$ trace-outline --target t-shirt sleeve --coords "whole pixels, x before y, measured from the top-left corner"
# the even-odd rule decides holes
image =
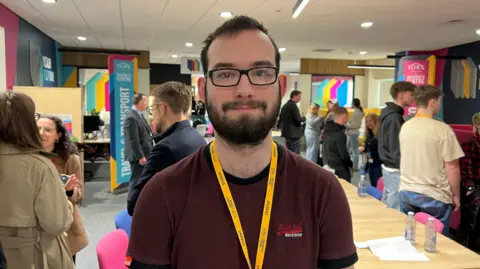
[[[319,239],[320,245],[318,257],[318,268],[325,269],[337,269],[346,268],[355,264],[358,260],[353,236],[352,219],[351,214],[347,198],[338,180],[331,175],[327,175],[332,179],[328,179],[331,183],[322,198],[323,210],[320,215],[321,219],[319,223]]]
[[[171,218],[168,213],[168,205],[166,202],[162,182],[161,174],[156,174],[147,184],[141,193],[133,216],[127,256],[131,261],[130,269],[157,268],[168,268],[167,266],[171,264],[170,257],[173,238]]]
[[[451,128],[448,128],[448,131],[446,132],[446,136],[442,141],[440,147],[441,153],[444,161],[448,162],[451,161],[459,159],[462,157],[464,157],[464,153],[458,140],[455,134]]]

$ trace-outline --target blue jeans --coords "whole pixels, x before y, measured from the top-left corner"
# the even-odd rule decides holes
[[[402,212],[406,214],[410,211],[415,213],[419,212],[423,212],[428,214],[434,217],[440,221],[444,224],[444,228],[442,234],[448,236],[449,229],[450,223],[450,219],[452,211],[452,204],[446,204],[430,197],[425,195],[413,192],[407,191],[402,191],[398,193],[400,208]]]
[[[353,162],[353,169],[358,170],[359,158],[359,153],[358,149],[359,145],[358,141],[359,139],[359,134],[353,134],[347,136],[347,148],[350,154],[351,159]]]
[[[400,182],[400,173],[398,172],[390,172],[382,168],[382,172],[384,183],[384,189],[382,198],[382,202],[388,206],[389,208],[393,208],[399,210],[398,193],[399,186]]]
[[[305,136],[306,138],[307,147],[306,152],[306,159],[307,159],[313,162],[317,163],[319,155],[320,141],[320,135],[316,133],[311,134],[306,132]]]

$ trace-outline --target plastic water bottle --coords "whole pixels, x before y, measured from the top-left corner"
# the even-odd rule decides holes
[[[436,237],[437,239],[436,230],[436,225],[433,217],[428,217],[428,222],[425,229],[425,243],[424,248],[427,252],[432,253],[436,252]]]
[[[414,212],[408,212],[408,215],[405,222],[405,239],[411,242],[413,246],[415,244],[416,228],[416,221],[414,216]]]
[[[357,189],[358,193],[358,194],[360,197],[364,197],[368,195],[366,192],[365,179],[365,174],[361,172],[360,174],[360,178]]]

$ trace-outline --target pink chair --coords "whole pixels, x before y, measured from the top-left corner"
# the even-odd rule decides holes
[[[99,269],[128,269],[124,264],[126,256],[128,245],[128,235],[124,230],[118,229],[114,231],[107,234],[101,238],[96,247],[97,256],[99,264]]]
[[[383,177],[380,177],[377,183],[377,189],[380,190],[383,194],[384,186],[384,182]]]
[[[452,211],[451,217],[450,220],[450,228],[457,230],[460,224],[461,218],[461,214],[460,210],[456,211]]]
[[[212,136],[214,133],[214,129],[212,123],[209,123],[207,128],[206,135]]]
[[[432,216],[426,213],[422,212],[419,212],[415,214],[415,220],[425,225],[427,225],[428,222],[428,218],[432,217]],[[434,220],[436,227],[438,233],[442,233],[444,226],[442,222],[435,218],[434,219]]]

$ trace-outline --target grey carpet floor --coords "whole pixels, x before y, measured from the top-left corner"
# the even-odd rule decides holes
[[[96,253],[96,245],[102,236],[115,229],[114,222],[115,215],[126,208],[126,204],[127,194],[114,195],[106,192],[110,184],[108,181],[94,181],[85,183],[85,199],[80,208],[89,241],[89,245],[77,255],[77,269],[99,269]]]

